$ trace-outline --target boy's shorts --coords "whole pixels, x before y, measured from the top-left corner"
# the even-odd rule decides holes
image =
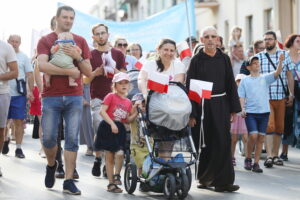
[[[258,113],[260,114],[252,113],[247,113],[247,115],[245,119],[246,124],[248,132],[251,136],[251,134],[256,134],[265,135],[266,133],[267,125],[268,127],[269,115],[271,113]]]
[[[138,168],[142,168],[143,164],[144,161],[147,155],[149,154],[146,144],[142,147],[141,147],[136,144],[131,144],[130,146],[131,154],[134,160],[137,167]]]

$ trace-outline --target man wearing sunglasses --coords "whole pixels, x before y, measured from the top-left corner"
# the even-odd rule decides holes
[[[214,27],[206,27],[201,33],[201,41],[204,45],[192,59],[187,75],[187,88],[190,88],[190,83],[191,79],[213,82],[212,95],[211,99],[202,99],[203,105],[192,102],[192,113],[190,117],[190,125],[192,128],[192,135],[196,148],[199,149],[200,159],[197,176],[199,183],[198,188],[202,188],[215,187],[215,191],[220,192],[233,192],[239,189],[239,185],[234,185],[235,174],[232,163],[231,150],[230,122],[235,114],[241,111],[241,109],[233,74],[231,63],[229,57],[216,47],[219,37]],[[203,131],[200,132],[201,123],[203,123]],[[203,122],[201,122],[203,112]]]
[[[135,69],[135,65],[137,61],[137,60],[134,56],[128,55],[127,54],[127,50],[128,44],[126,40],[127,39],[122,38],[118,38],[117,40],[116,38],[115,44],[115,48],[119,49],[124,55],[125,57],[125,62],[127,71],[129,71],[133,69]]]

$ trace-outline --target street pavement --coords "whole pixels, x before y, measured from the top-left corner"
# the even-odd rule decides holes
[[[26,157],[25,159],[19,159],[14,157],[15,143],[11,141],[10,148],[10,152],[6,155],[0,155],[0,166],[4,175],[0,179],[0,200],[55,200],[60,199],[73,200],[77,199],[92,200],[102,200],[111,199],[115,200],[156,199],[164,199],[163,194],[149,193],[141,193],[137,189],[133,195],[126,194],[125,188],[123,194],[114,194],[106,192],[107,180],[103,178],[96,178],[91,175],[91,170],[93,163],[94,157],[89,157],[84,155],[86,148],[84,145],[80,146],[77,162],[77,168],[80,178],[76,184],[83,193],[79,196],[74,196],[62,193],[62,188],[63,180],[57,178],[55,185],[52,189],[45,189],[44,182],[46,159],[40,157],[38,153],[40,148],[39,140],[31,138],[32,127],[30,124],[27,129],[24,138],[23,150]],[[212,190],[197,189],[194,181],[188,196],[186,200],[281,200],[300,200],[300,149],[290,148],[289,157],[289,161],[284,163],[284,166],[276,166],[270,169],[263,168],[263,161],[259,162],[265,172],[258,174],[244,170],[243,165],[243,157],[237,154],[236,179],[236,184],[240,185],[241,189],[234,193],[218,193]]]

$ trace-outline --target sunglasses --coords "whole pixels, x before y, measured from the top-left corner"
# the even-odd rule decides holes
[[[126,47],[129,45],[127,43],[123,43],[122,45],[122,43],[118,43],[117,46],[119,47],[123,47],[121,46]]]

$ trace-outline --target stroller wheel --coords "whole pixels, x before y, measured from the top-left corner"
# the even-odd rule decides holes
[[[189,185],[188,190],[189,191],[190,190],[192,183],[192,173],[190,167],[187,167],[186,170],[186,174],[188,178],[188,184],[189,182],[188,187]]]
[[[172,174],[168,173],[166,176],[164,184],[164,195],[166,199],[174,199],[175,195],[176,187],[176,183],[175,176]]]
[[[126,166],[124,174],[124,182],[125,188],[128,194],[132,194],[135,190],[137,185],[137,168],[135,164],[129,163]]]
[[[178,179],[178,185],[179,187],[177,189],[177,194],[179,198],[179,199],[183,199],[187,197],[190,187],[189,178],[188,180],[188,175],[185,173],[180,173]]]

